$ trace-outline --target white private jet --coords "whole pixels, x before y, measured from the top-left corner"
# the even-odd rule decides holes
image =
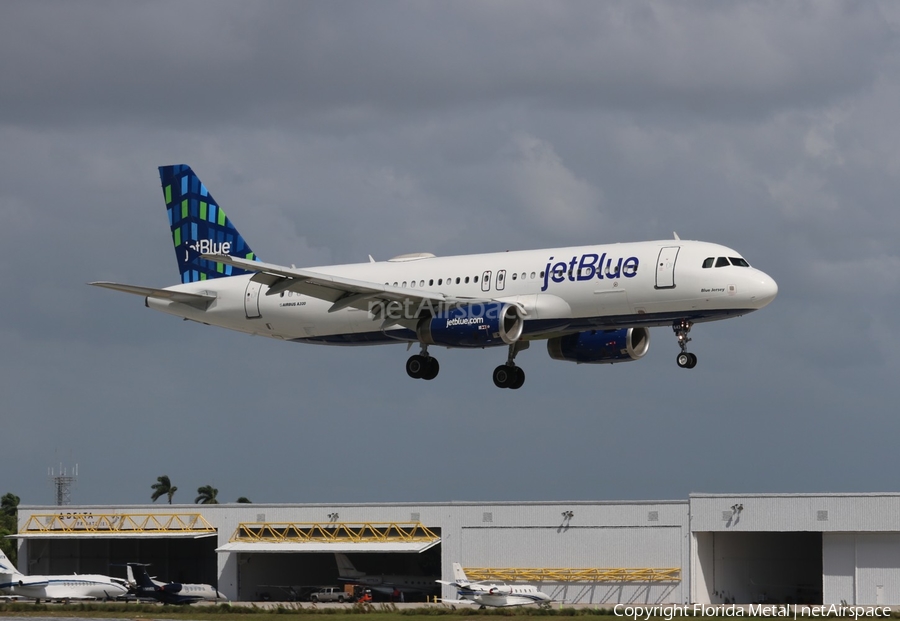
[[[124,595],[129,591],[124,582],[104,575],[86,574],[56,575],[24,575],[19,572],[4,553],[0,550],[0,591],[12,596],[17,596],[39,600],[111,599]]]
[[[504,607],[534,604],[546,606],[552,601],[549,595],[545,594],[532,585],[510,585],[486,581],[476,582],[470,582],[460,564],[453,562],[454,581],[448,581],[438,580],[439,583],[457,588],[458,600],[442,600],[446,603],[474,604],[483,607]]]
[[[515,364],[516,355],[536,340],[545,340],[552,359],[582,363],[615,363],[641,359],[648,351],[650,326],[671,326],[680,348],[676,363],[683,368],[694,368],[698,357],[686,350],[693,324],[740,316],[768,305],[779,291],[774,279],[754,268],[736,251],[718,244],[675,239],[668,240],[441,257],[428,253],[404,254],[385,261],[304,268],[289,267],[261,262],[190,167],[183,164],[158,168],[183,283],[162,289],[107,282],[89,284],[143,296],[147,307],[202,323],[282,340],[332,345],[419,344],[422,349],[405,363],[409,377],[430,380],[438,376],[439,362],[429,354],[429,346],[456,348],[508,347],[507,360],[492,373],[496,387],[518,389],[524,384],[525,372]]]

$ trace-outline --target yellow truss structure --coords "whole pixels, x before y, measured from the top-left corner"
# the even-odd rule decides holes
[[[31,515],[18,534],[42,533],[51,534],[76,534],[99,533],[122,534],[156,533],[165,534],[216,534],[217,530],[198,513],[138,513],[104,514],[63,512],[55,514],[35,514]]]
[[[441,537],[419,522],[402,523],[388,522],[383,523],[373,522],[280,523],[240,523],[231,538],[230,542],[261,543],[301,543],[314,542],[355,543],[431,542],[439,540]]]
[[[632,582],[681,582],[681,568],[464,568],[466,575],[470,580],[477,581],[487,580],[543,582],[603,582],[607,583]]]

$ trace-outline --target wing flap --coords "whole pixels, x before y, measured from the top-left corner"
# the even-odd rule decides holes
[[[141,296],[167,300],[188,305],[205,311],[212,303],[216,299],[215,296],[182,292],[165,289],[160,289],[102,281],[88,283],[88,284],[109,289]]]

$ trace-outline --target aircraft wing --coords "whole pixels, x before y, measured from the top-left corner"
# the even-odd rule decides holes
[[[403,302],[409,300],[418,302],[447,304],[460,303],[484,303],[496,301],[490,298],[464,298],[448,296],[442,293],[425,290],[400,287],[330,275],[308,270],[292,268],[235,257],[229,255],[203,254],[201,258],[234,266],[246,271],[257,272],[253,280],[270,286],[265,295],[275,295],[287,290],[332,302],[329,313],[349,307],[367,310],[369,302],[376,300]]]
[[[205,311],[216,298],[213,296],[146,287],[101,281],[87,283],[90,285],[101,287],[142,296],[169,300],[189,305]]]

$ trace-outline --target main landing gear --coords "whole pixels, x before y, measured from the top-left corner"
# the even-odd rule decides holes
[[[682,368],[686,368],[690,369],[695,367],[697,363],[697,355],[687,352],[687,343],[693,340],[687,336],[692,326],[692,322],[686,319],[678,320],[673,323],[673,331],[675,332],[679,346],[681,350],[676,359],[678,366]]]
[[[407,361],[406,366],[406,370],[409,376],[414,379],[419,379],[432,380],[439,374],[440,365],[436,359],[428,355],[427,346],[423,346],[420,354],[411,356]]]
[[[525,373],[521,368],[516,366],[514,361],[515,357],[518,352],[528,348],[530,344],[528,341],[517,341],[509,345],[509,350],[508,359],[506,363],[495,368],[493,375],[493,381],[496,387],[502,388],[519,389],[524,384],[525,378]]]

